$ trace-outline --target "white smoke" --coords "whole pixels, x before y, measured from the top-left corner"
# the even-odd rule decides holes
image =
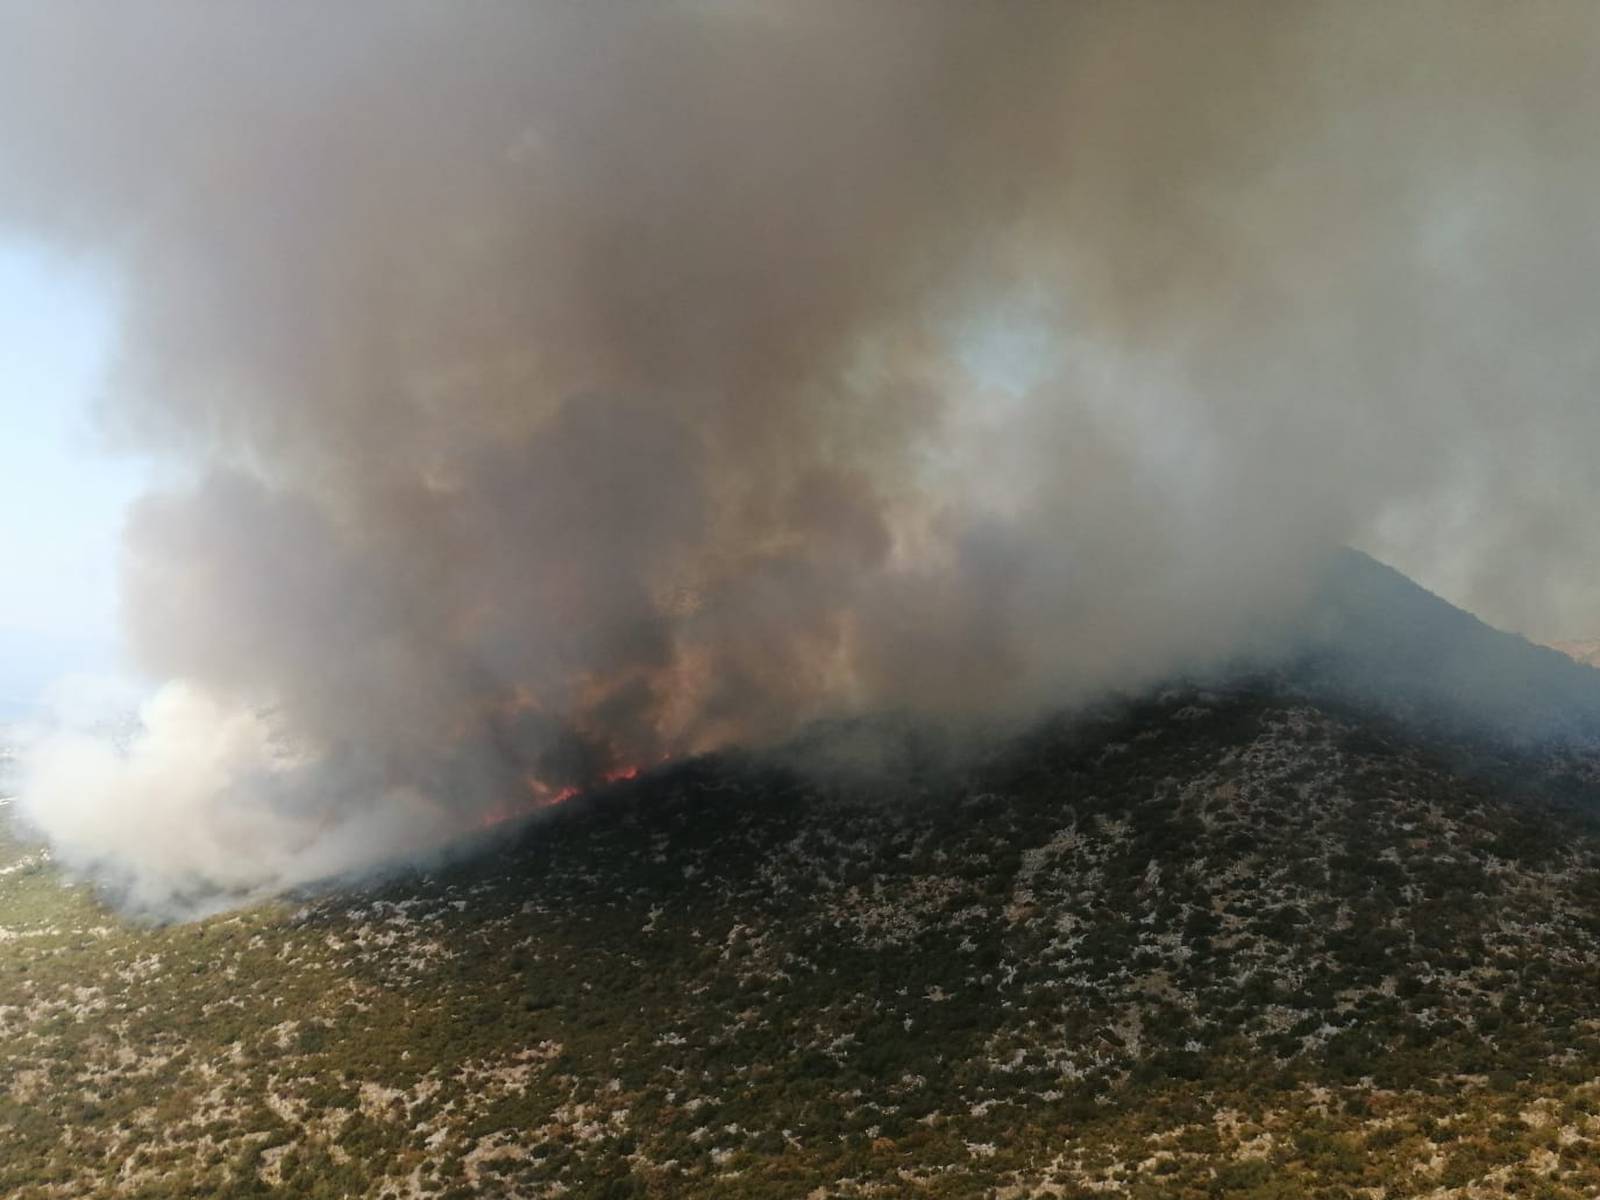
[[[141,706],[136,724],[119,735],[108,732],[102,720],[84,728],[58,722],[26,748],[19,798],[22,820],[47,832],[57,860],[108,885],[117,899],[137,911],[195,913],[436,849],[460,827],[457,816],[407,788],[340,796],[318,793],[316,763],[287,747],[267,717],[214,701],[189,683],[168,684]]]

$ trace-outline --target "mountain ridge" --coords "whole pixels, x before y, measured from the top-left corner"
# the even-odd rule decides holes
[[[1600,639],[1573,639],[1548,643],[1550,647],[1566,655],[1575,661],[1587,666],[1600,667]]]
[[[1574,661],[1558,651],[1495,628],[1421,587],[1398,571],[1358,551],[1344,549],[1333,555],[1306,613],[1297,621],[1294,640],[1280,651],[1308,686],[1406,719],[1453,726],[1464,733],[1525,744],[1569,742],[1600,745],[1600,670]]]

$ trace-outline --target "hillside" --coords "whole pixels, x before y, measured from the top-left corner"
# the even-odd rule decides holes
[[[12,844],[0,875],[0,1190],[6,1196],[1067,1196],[1209,1197],[1593,1195],[1600,1191],[1600,834],[1565,801],[1588,758],[1496,750],[1451,767],[1462,746],[1263,684],[1180,693],[1036,731],[963,772],[823,786],[746,758],[695,761],[558,810],[495,851],[439,872],[166,928],[132,928],[58,881],[37,854]]]
[[[1560,652],[1494,628],[1425,590],[1401,573],[1358,552],[1344,549],[1331,557],[1307,612],[1295,625],[1288,643],[1267,656],[1275,662],[1292,664],[1291,671],[1308,693],[1388,714],[1429,730],[1524,745],[1562,743],[1600,748],[1600,672]]]
[[[1551,643],[1551,648],[1559,651],[1579,663],[1594,667],[1600,667],[1600,639],[1581,639]]]

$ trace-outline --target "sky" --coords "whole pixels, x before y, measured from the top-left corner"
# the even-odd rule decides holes
[[[4,585],[0,589],[0,714],[32,703],[56,677],[72,673],[111,673],[117,668],[116,579],[117,547],[126,506],[139,489],[143,473],[138,463],[112,453],[95,431],[91,410],[104,379],[114,337],[115,312],[112,287],[84,263],[13,239],[0,241],[0,446],[0,558],[4,563]]]

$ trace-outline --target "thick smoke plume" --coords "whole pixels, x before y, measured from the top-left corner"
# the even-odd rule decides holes
[[[154,908],[212,889],[266,890],[409,850],[615,771],[720,744],[776,737],[817,715],[898,707],[941,714],[1018,713],[1220,654],[1298,603],[1329,544],[1374,547],[1492,619],[1538,635],[1592,634],[1599,619],[1600,404],[1595,399],[1600,12],[1585,4],[689,3],[652,5],[347,0],[339,5],[0,0],[0,221],[100,262],[119,288],[123,342],[104,417],[118,444],[161,460],[171,485],[130,514],[126,552],[126,631],[144,669],[172,681],[128,750],[45,744],[23,803],[65,856]]]

